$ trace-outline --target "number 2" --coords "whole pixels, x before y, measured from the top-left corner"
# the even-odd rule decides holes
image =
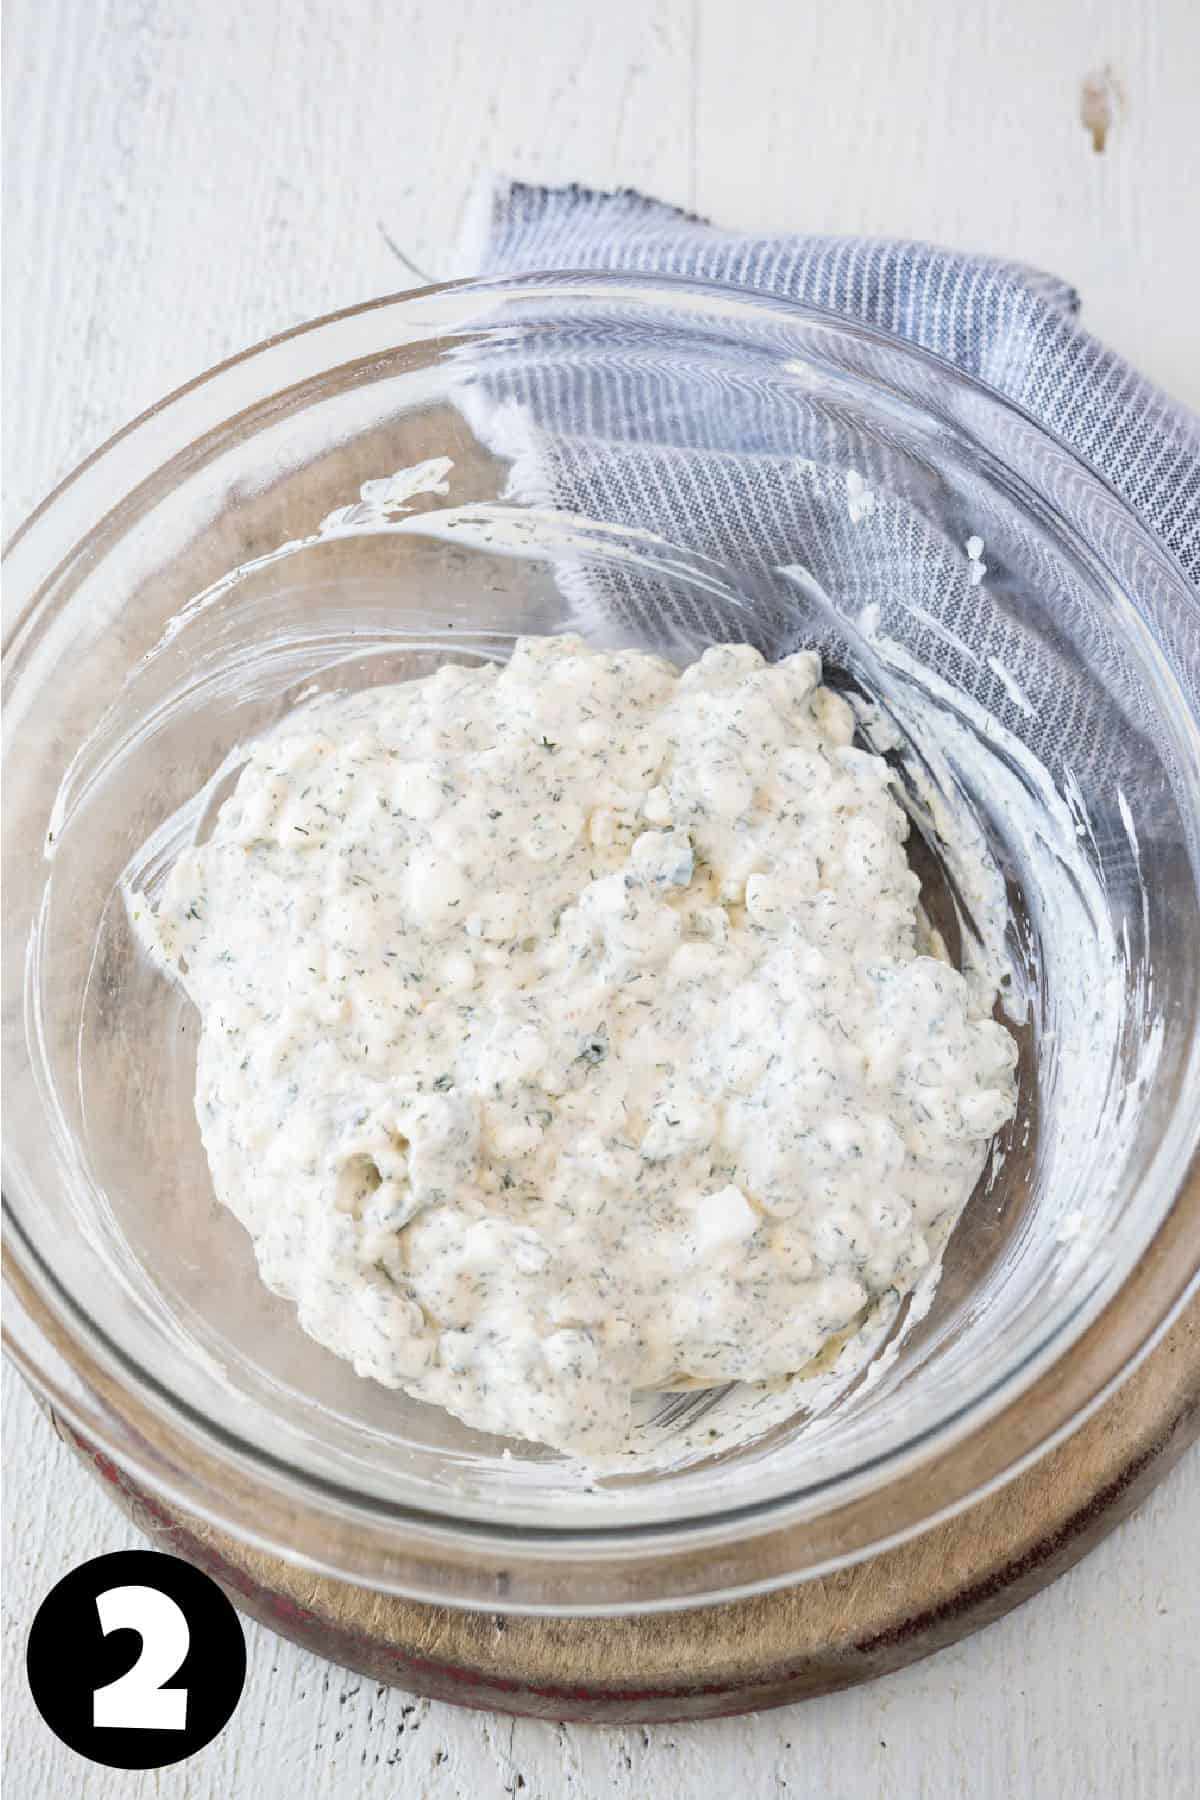
[[[128,1585],[110,1589],[95,1598],[103,1635],[130,1628],[139,1634],[143,1645],[137,1661],[124,1675],[95,1691],[93,1698],[93,1724],[96,1728],[185,1730],[188,1690],[162,1688],[181,1667],[190,1646],[190,1633],[186,1617],[173,1600],[155,1588],[143,1585]]]

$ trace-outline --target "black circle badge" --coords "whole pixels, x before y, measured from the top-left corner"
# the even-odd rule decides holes
[[[116,1768],[150,1769],[180,1761],[205,1747],[229,1721],[243,1690],[246,1668],[245,1639],[237,1613],[212,1578],[177,1558],[152,1551],[136,1550],[107,1554],[87,1562],[63,1578],[42,1601],[29,1633],[26,1661],[30,1689],[41,1716],[60,1739],[85,1758]]]

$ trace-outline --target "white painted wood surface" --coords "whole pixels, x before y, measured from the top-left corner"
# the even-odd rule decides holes
[[[603,0],[104,0],[9,0],[6,9],[6,529],[101,439],[167,390],[233,350],[305,317],[412,284],[387,238],[424,271],[444,272],[469,192],[488,166],[541,179],[635,184],[739,226],[910,234],[1008,253],[1065,273],[1083,290],[1086,321],[1181,398],[1200,409],[1196,120],[1200,19],[1192,0],[1010,0],[963,6],[944,0]],[[87,1767],[55,1741],[31,1708],[20,1664],[31,1610],[59,1575],[84,1558],[134,1541],[5,1370],[6,1778],[10,1800],[157,1795],[179,1800],[525,1795],[534,1800],[702,1796],[1082,1796],[1174,1800],[1200,1791],[1200,1568],[1196,1556],[1200,1458],[1195,1452],[1129,1524],[1051,1592],[978,1637],[866,1690],[743,1721],[626,1731],[568,1728],[458,1712],[362,1684],[251,1628],[248,1692],[227,1732],[189,1764],[141,1777]]]

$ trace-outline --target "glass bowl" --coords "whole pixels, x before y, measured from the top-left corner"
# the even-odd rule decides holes
[[[377,1589],[466,1606],[552,1612],[650,1610],[763,1589],[861,1558],[967,1504],[1077,1425],[1163,1332],[1200,1270],[1200,939],[1200,759],[1197,595],[1102,480],[1007,402],[925,354],[820,313],[714,286],[587,274],[457,284],[363,306],[269,341],[177,392],[90,458],[23,527],[7,558],[4,1032],[9,1105],[4,1160],[8,1348],[79,1435],[171,1503],[254,1544]],[[547,1449],[485,1438],[438,1411],[366,1382],[300,1332],[291,1309],[260,1286],[248,1237],[214,1200],[192,1108],[195,1015],[142,954],[121,888],[132,868],[148,891],[211,806],[188,804],[246,740],[306,694],[421,674],[445,658],[503,657],[516,634],[569,630],[691,657],[709,642],[749,638],[770,655],[815,643],[908,791],[930,910],[962,957],[988,944],[1021,1047],[1019,1108],[950,1242],[937,1290],[886,1320],[861,1358],[772,1396],[739,1439],[727,1421],[746,1396],[673,1397],[659,1413],[659,1459],[596,1478]]]

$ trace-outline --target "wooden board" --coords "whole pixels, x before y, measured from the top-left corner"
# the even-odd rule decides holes
[[[829,1692],[898,1669],[992,1622],[1065,1572],[1133,1510],[1200,1432],[1200,1296],[1131,1377],[1075,1434],[1010,1483],[948,1522],[863,1564],[749,1600],[661,1615],[595,1619],[507,1617],[418,1604],[321,1577],[254,1550],[182,1513],[171,1513],[143,1492],[116,1466],[58,1422],[59,1433],[88,1461],[114,1498],[153,1542],[209,1570],[244,1612],[330,1661],[418,1695],[533,1717],[613,1723],[702,1718],[761,1709]]]
[[[1200,280],[1200,234],[1178,229],[1195,141],[1194,75],[1200,18],[1193,0],[1070,0],[964,9],[918,0],[874,0],[864,9],[769,0],[613,0],[592,11],[543,0],[496,8],[477,0],[352,0],[335,15],[318,0],[258,0],[250,7],[9,0],[11,382],[5,414],[8,528],[86,453],[172,385],[277,328],[412,281],[378,227],[426,269],[452,240],[472,181],[489,165],[544,179],[637,184],[745,227],[905,232],[1044,262],[1079,283],[1086,322],[1194,407],[1200,407],[1194,321],[1181,300]],[[230,1727],[194,1762],[138,1782],[122,1770],[85,1769],[44,1727],[22,1682],[23,1624],[46,1589],[80,1559],[126,1545],[125,1524],[82,1468],[64,1461],[13,1367],[5,1365],[7,1770],[14,1795],[125,1800],[136,1790],[169,1799],[452,1800],[520,1792],[520,1800],[663,1800],[727,1794],[1001,1799],[1036,1794],[1139,1800],[1200,1792],[1199,1599],[1193,1554],[1200,1456],[1196,1451],[1138,1521],[1028,1613],[925,1666],[810,1707],[724,1724],[590,1732],[450,1710],[318,1671],[301,1652],[252,1640],[254,1678]],[[1083,85],[1110,64],[1124,101],[1101,154],[1080,119]]]

